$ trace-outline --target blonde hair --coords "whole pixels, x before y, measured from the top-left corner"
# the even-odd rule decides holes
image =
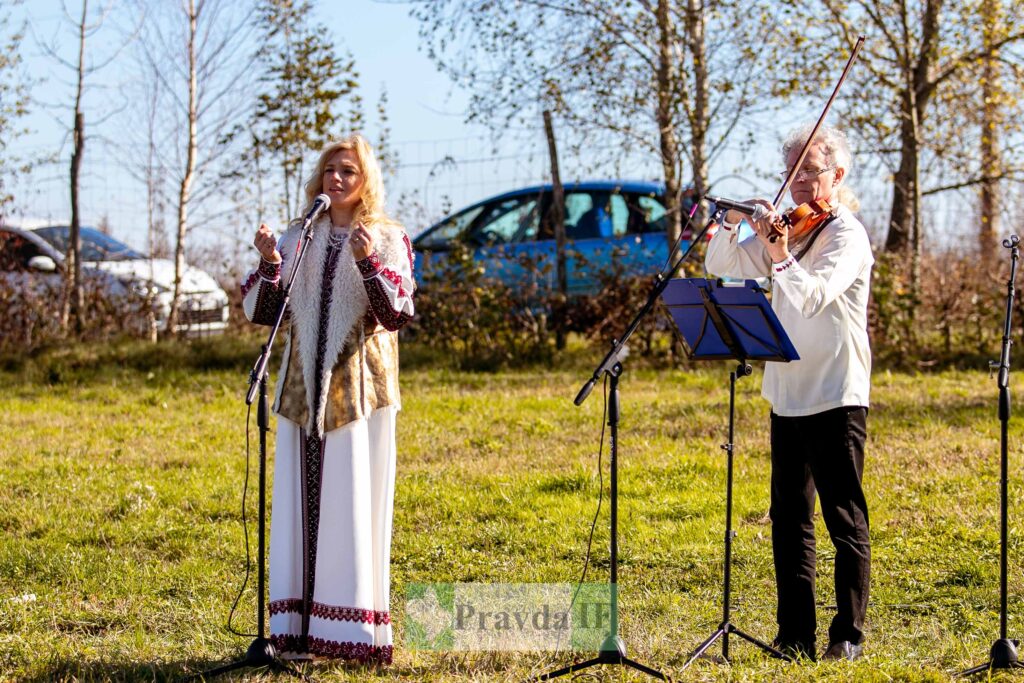
[[[305,184],[306,205],[302,213],[306,214],[311,210],[315,198],[323,192],[323,180],[324,170],[331,157],[339,151],[347,150],[354,152],[360,171],[363,176],[363,185],[359,203],[352,221],[369,227],[375,224],[398,225],[384,212],[385,194],[380,166],[369,142],[361,134],[352,134],[344,138],[330,142],[322,150],[315,168]]]
[[[823,126],[818,132],[814,140],[816,144],[820,145],[829,164],[835,167],[844,169],[844,174],[837,192],[837,199],[852,211],[859,210],[860,203],[854,192],[846,184],[846,180],[852,169],[853,164],[851,151],[846,135],[839,129],[829,126]],[[813,130],[813,124],[806,124],[790,132],[785,141],[782,148],[784,163],[788,160],[790,153],[795,149],[802,148],[806,143]]]

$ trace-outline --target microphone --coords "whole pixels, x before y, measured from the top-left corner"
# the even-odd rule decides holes
[[[733,210],[743,213],[757,220],[767,217],[769,211],[759,204],[735,201],[730,199],[707,196],[707,200],[714,203],[716,207],[720,209]]]
[[[304,227],[309,225],[325,211],[329,209],[331,202],[329,196],[322,193],[316,197],[310,210],[307,214],[304,220]]]

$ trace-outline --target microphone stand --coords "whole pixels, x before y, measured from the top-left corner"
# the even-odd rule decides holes
[[[268,380],[267,367],[275,339],[286,314],[294,281],[307,247],[312,238],[311,225],[318,212],[313,210],[305,219],[296,251],[296,255],[275,320],[260,355],[250,374],[246,405],[251,406],[258,390],[260,399],[257,410],[257,424],[259,432],[259,476],[258,555],[257,587],[258,593],[257,634],[242,659],[191,677],[185,680],[205,680],[237,669],[267,667],[276,672],[282,672],[308,681],[307,676],[288,663],[280,659],[275,647],[265,634],[266,593],[265,582],[266,458],[266,438],[269,431]]]
[[[567,666],[531,679],[539,681],[553,679],[590,667],[605,664],[612,664],[630,667],[661,680],[669,680],[666,675],[627,657],[625,644],[619,633],[618,606],[618,505],[617,476],[618,430],[620,411],[618,385],[623,369],[624,352],[626,343],[645,317],[653,308],[675,273],[714,223],[719,222],[723,209],[719,209],[692,240],[686,252],[673,263],[671,253],[669,257],[670,266],[657,274],[647,299],[620,339],[612,339],[611,348],[575,397],[574,404],[580,407],[605,373],[609,378],[609,404],[608,417],[610,453],[610,619],[609,631],[596,658]],[[673,248],[673,254],[678,252],[680,241]],[[688,229],[693,213],[682,230]]]
[[[1010,417],[1010,398],[1008,388],[1010,367],[1011,317],[1015,293],[1014,284],[1019,256],[1019,237],[1012,235],[1001,243],[1011,251],[1010,273],[1007,285],[1007,297],[1001,357],[998,367],[998,377],[999,397],[998,412],[1001,425],[1000,532],[1001,539],[1000,562],[1000,637],[992,645],[988,662],[962,672],[961,676],[969,676],[992,669],[1024,668],[1018,657],[1017,647],[1020,641],[1007,638],[1008,590],[1007,580],[1008,574],[1008,425]],[[990,367],[996,364],[990,361]]]

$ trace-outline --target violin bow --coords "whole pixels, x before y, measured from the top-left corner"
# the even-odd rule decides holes
[[[790,169],[783,185],[776,196],[773,205],[777,208],[781,199],[785,196],[799,171],[812,143],[821,127],[828,112],[848,75],[855,60],[865,40],[865,36],[861,35],[856,42],[846,65],[833,91],[815,125],[806,141],[796,162]]]

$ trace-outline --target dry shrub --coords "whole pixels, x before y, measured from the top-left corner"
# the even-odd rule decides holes
[[[18,279],[0,277],[0,309],[3,313],[3,323],[0,327],[0,354],[19,354],[69,341],[100,342],[126,336],[147,338],[151,335],[152,317],[149,312],[153,309],[144,294],[121,290],[113,294],[105,281],[88,277],[83,279],[84,303],[81,330],[63,329],[60,320],[61,303],[64,295],[62,282],[56,278],[23,273]]]
[[[621,334],[642,305],[653,284],[653,278],[629,275],[616,254],[596,271],[601,290],[594,294],[566,299],[537,284],[549,280],[552,263],[519,259],[512,264],[519,279],[497,277],[472,260],[471,251],[463,249],[452,252],[446,267],[429,269],[417,297],[417,315],[405,336],[443,353],[456,367],[483,369],[548,361],[554,356],[556,332],[561,328],[592,341],[599,349]],[[869,318],[869,330],[876,367],[916,369],[954,365],[976,367],[999,356],[1004,321],[1009,259],[995,265],[959,251],[929,253],[922,258],[920,286],[912,287],[909,258],[880,253],[873,274]],[[678,334],[659,301],[653,312],[644,318],[630,342],[633,352],[659,365],[678,365],[683,362]],[[1024,303],[1018,295],[1014,312],[1013,334],[1016,339],[1024,330]],[[701,258],[688,260],[681,275],[702,276]]]
[[[608,263],[600,266],[589,264],[576,254],[577,267],[592,269],[600,287],[596,294],[565,297],[543,285],[553,279],[554,264],[543,258],[521,257],[508,263],[513,275],[503,278],[485,271],[482,265],[474,261],[470,250],[457,246],[440,268],[428,263],[416,299],[417,316],[404,333],[407,338],[440,351],[457,367],[465,369],[488,369],[549,361],[554,357],[558,332],[573,333],[602,345],[622,334],[645,300],[653,284],[651,277],[638,278],[627,273],[619,254],[613,253]],[[644,318],[630,342],[644,357],[676,360],[678,347],[674,340],[671,324],[659,302],[655,310]]]
[[[921,260],[919,286],[913,288],[909,258],[884,253],[878,257],[873,279],[870,318],[870,333],[875,357],[880,365],[905,368],[955,365],[976,367],[998,357],[1004,328],[1009,258],[995,264],[959,250],[926,253]],[[1016,339],[1024,330],[1024,307],[1018,295],[1013,314],[1011,335]]]

